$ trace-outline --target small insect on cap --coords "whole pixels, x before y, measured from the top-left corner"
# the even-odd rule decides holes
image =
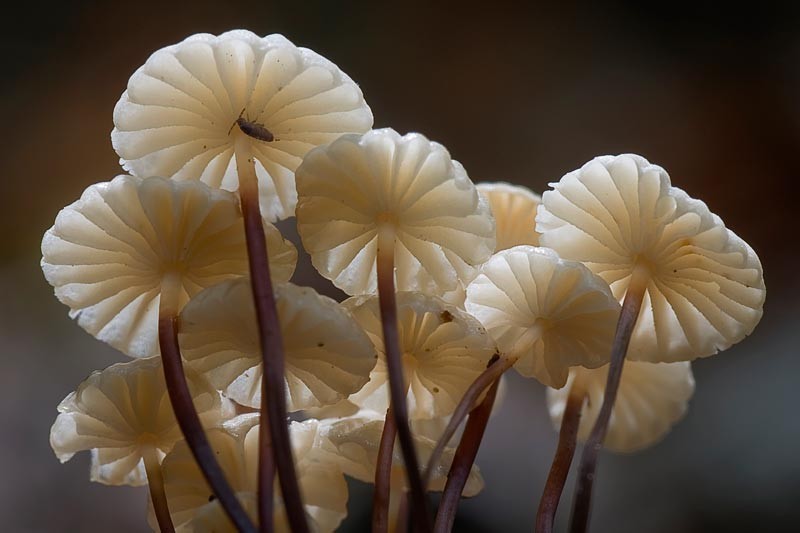
[[[271,142],[275,140],[274,135],[262,124],[254,122],[250,122],[246,119],[240,116],[236,121],[236,125],[247,135],[263,142]]]
[[[293,216],[296,202],[294,172],[309,149],[332,141],[343,133],[359,133],[369,130],[373,122],[372,114],[358,86],[333,63],[309,49],[298,47],[281,35],[258,36],[246,30],[235,30],[218,35],[198,34],[155,52],[132,76],[115,109],[112,142],[125,169],[137,176],[157,175],[184,180],[200,180],[212,186],[234,191],[239,187],[234,147],[237,135],[245,135],[251,140],[250,147],[258,180],[262,213],[271,221]]]

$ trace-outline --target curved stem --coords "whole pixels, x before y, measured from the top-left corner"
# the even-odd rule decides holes
[[[259,448],[259,488],[258,507],[262,532],[268,532],[272,526],[272,489],[275,465],[277,469],[288,521],[293,532],[305,533],[309,531],[296,474],[287,420],[283,342],[271,280],[266,241],[260,209],[257,177],[250,147],[250,140],[245,133],[237,131],[234,148],[239,182],[239,191],[244,221],[252,290],[255,305],[263,367],[261,410],[262,421],[266,420],[264,427],[269,427],[269,437],[264,430],[260,433]]]
[[[385,533],[389,531],[389,511],[391,491],[391,482],[393,451],[396,434],[396,429],[394,417],[391,408],[386,413],[383,431],[381,437],[375,473],[375,489],[373,497],[372,528],[372,533]]]
[[[568,396],[561,424],[558,443],[551,468],[547,478],[537,513],[535,531],[539,533],[552,533],[555,516],[560,498],[563,491],[575,450],[582,408],[585,398],[584,392],[573,385]]]
[[[228,483],[207,438],[193,403],[192,396],[187,384],[178,342],[177,312],[181,287],[180,276],[173,274],[167,274],[162,282],[158,328],[159,341],[166,384],[171,404],[177,421],[187,443],[200,469],[214,494],[231,520],[240,532],[253,533],[257,530]]]
[[[603,402],[596,421],[584,447],[578,473],[570,529],[572,533],[582,533],[587,531],[591,506],[591,498],[598,456],[607,432],[609,422],[621,378],[625,358],[635,324],[638,318],[650,276],[646,268],[637,265],[634,269],[622,306],[615,333]]]
[[[150,444],[145,444],[142,450],[142,454],[146,472],[151,499],[159,528],[162,533],[174,533],[175,530],[172,522],[164,487],[163,475],[157,451],[154,445]]]
[[[390,405],[394,418],[408,480],[411,498],[413,517],[417,531],[425,533],[433,529],[421,477],[417,455],[409,426],[404,379],[398,332],[396,297],[394,283],[394,262],[395,232],[391,224],[381,224],[378,229],[377,256],[376,264],[378,292],[388,376],[390,397]]]
[[[475,379],[463,396],[453,413],[444,431],[438,440],[436,445],[429,458],[423,477],[423,484],[427,488],[433,471],[437,466],[443,452],[449,442],[462,422],[473,409],[479,397],[489,386],[493,384],[516,362],[517,358],[509,358],[505,359],[493,358],[487,365],[487,369]]]
[[[480,405],[471,411],[463,434],[452,462],[437,514],[434,533],[446,533],[451,531],[454,523],[458,505],[481,443],[493,406],[499,384],[499,377],[494,382]]]

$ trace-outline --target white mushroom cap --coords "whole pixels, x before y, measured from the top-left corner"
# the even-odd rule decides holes
[[[541,197],[525,187],[502,182],[477,183],[477,189],[489,202],[496,224],[496,234],[497,242],[495,251],[500,251],[520,245],[528,245],[539,246],[539,235],[535,229],[535,219],[538,206],[541,202]]]
[[[336,464],[326,461],[328,455],[319,451],[321,439],[316,421],[293,422],[290,427],[297,473],[307,518],[314,532],[333,532],[347,515],[348,486],[341,470]],[[181,440],[163,462],[165,490],[170,511],[177,531],[194,532],[234,533],[236,530],[214,498],[187,445]],[[245,415],[224,428],[208,431],[209,441],[231,487],[253,519],[257,519],[256,502],[257,495],[258,449],[259,426],[257,416]],[[275,498],[275,530],[279,532],[290,531],[279,495],[280,491],[276,485]]]
[[[519,245],[539,245],[539,235],[535,230],[535,219],[537,208],[541,201],[541,197],[524,187],[502,182],[486,182],[477,184],[476,189],[488,202],[495,220],[496,228],[496,241],[495,252],[504,250]],[[478,271],[468,273],[469,279],[460,279],[456,288],[441,295],[442,299],[451,304],[463,309],[466,296],[466,287],[474,278]]]
[[[310,151],[297,171],[298,204],[297,211],[298,231],[316,269],[346,293],[353,295],[376,292],[377,235],[380,224],[391,226],[396,232],[394,255],[397,291],[417,290],[437,295],[455,289],[459,278],[470,279],[470,273],[491,255],[495,245],[494,224],[487,202],[477,192],[461,164],[453,160],[445,148],[419,134],[400,135],[392,129],[380,129],[361,135],[344,135],[329,145]]]
[[[370,340],[348,311],[330,298],[320,295],[310,288],[286,283],[275,285],[276,304],[283,335],[284,345],[288,410],[292,411],[335,404],[363,387],[376,361],[376,353]],[[181,329],[179,336],[183,355],[190,366],[207,377],[212,384],[238,403],[257,408],[261,400],[262,360],[252,295],[248,279],[226,281],[200,293],[187,305],[181,315]]]
[[[669,431],[686,413],[689,401],[694,391],[694,381],[689,362],[665,363],[654,363],[625,361],[616,401],[613,408],[604,445],[607,449],[617,452],[631,452],[651,446],[663,438]],[[608,371],[608,365],[597,369],[588,369],[577,367],[571,369],[567,385],[560,390],[547,388],[547,402],[551,418],[557,430],[560,426],[567,400],[571,390],[576,387],[586,392],[587,400],[583,406],[578,435],[580,442],[587,439],[602,406]]]
[[[42,243],[42,269],[59,300],[70,307],[70,315],[90,334],[131,356],[146,357],[159,353],[157,338],[157,321],[162,279],[169,273],[179,275],[182,286],[181,305],[202,289],[227,279],[248,275],[249,271],[243,223],[236,195],[195,182],[180,182],[157,178],[143,179],[122,175],[110,181],[89,186],[78,201],[61,210],[53,226],[45,233]],[[294,270],[297,254],[295,248],[270,224],[265,223],[273,278],[277,281],[288,280]]]
[[[628,353],[630,359],[654,362],[670,362],[708,356],[729,347],[750,333],[761,318],[766,291],[760,262],[752,248],[724,226],[722,220],[710,212],[704,203],[690,198],[685,192],[672,186],[665,170],[636,155],[596,157],[580,169],[569,173],[544,194],[537,218],[537,230],[542,233],[541,244],[555,249],[562,257],[581,261],[610,284],[617,299],[624,296],[636,265],[649,271],[650,279]]]
[[[234,191],[238,189],[238,178],[233,148],[235,137],[241,133],[235,123],[240,118],[263,125],[275,138],[269,142],[253,138],[251,145],[259,183],[262,213],[271,220],[293,216],[296,200],[294,172],[309,148],[330,142],[343,133],[365,132],[372,126],[373,118],[358,86],[334,64],[311,50],[297,47],[281,35],[258,36],[246,30],[235,30],[218,35],[198,34],[155,52],[132,76],[115,109],[112,141],[124,168],[135,175],[145,177],[154,175],[202,181],[212,186]]]
[[[363,482],[374,483],[376,465],[378,457],[379,446],[384,424],[383,416],[365,409],[356,416],[324,424],[322,431],[330,448],[331,454],[345,474]],[[445,448],[438,465],[433,469],[428,488],[433,491],[442,491],[447,481],[447,476],[455,454],[455,448]],[[423,470],[436,445],[436,440],[415,433],[414,442]],[[484,482],[478,466],[473,464],[463,492],[464,497],[476,496],[483,488]],[[407,481],[404,469],[402,454],[399,446],[395,446],[393,452],[393,464],[392,477],[407,488]]]
[[[621,308],[605,282],[579,263],[562,259],[550,249],[527,246],[518,246],[498,253],[482,266],[480,275],[467,287],[466,310],[480,320],[497,343],[501,352],[508,357],[519,358],[514,367],[523,376],[534,377],[548,386],[559,388],[565,384],[570,366],[580,365],[592,368],[608,363],[616,323]]]
[[[113,365],[101,371],[93,373],[58,405],[59,414],[51,429],[50,440],[51,446],[62,463],[71,459],[76,452],[92,450],[91,480],[106,484],[115,485],[143,485],[147,483],[143,460],[144,447],[153,446],[162,457],[183,436],[175,418],[165,384],[160,357],[151,357]],[[232,415],[233,409],[228,402],[222,402],[219,394],[201,377],[189,371],[186,376],[196,409],[205,427],[213,427]]]
[[[407,402],[410,419],[435,418],[451,414],[472,382],[485,370],[488,362],[496,353],[495,343],[477,320],[462,310],[447,304],[439,298],[411,292],[397,293],[398,334],[404,374],[404,382],[408,385]],[[378,355],[378,361],[371,373],[369,381],[361,390],[350,396],[348,401],[377,412],[385,412],[389,405],[389,386],[378,296],[362,296],[348,299],[342,305],[351,311],[371,340]]]

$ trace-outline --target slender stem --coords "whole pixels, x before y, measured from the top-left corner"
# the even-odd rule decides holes
[[[650,277],[649,271],[644,267],[637,265],[634,269],[631,280],[625,295],[613,342],[607,380],[602,405],[595,423],[584,447],[578,472],[570,529],[572,533],[582,533],[588,530],[592,491],[599,452],[606,435],[611,414],[621,378],[625,357],[635,325],[637,321]]]
[[[423,477],[424,487],[428,486],[433,471],[437,466],[443,452],[460,425],[474,407],[481,394],[491,385],[495,383],[503,373],[513,366],[518,358],[511,358],[503,359],[495,358],[490,360],[485,371],[475,379],[463,396],[452,415],[429,458]]]
[[[481,404],[471,411],[461,439],[452,462],[437,514],[434,533],[446,533],[451,531],[453,526],[459,501],[478,451],[492,410],[500,380],[496,379],[487,393]]]
[[[191,393],[187,384],[178,342],[177,312],[180,289],[180,278],[175,275],[167,275],[162,282],[158,328],[162,362],[167,389],[176,419],[187,443],[200,469],[214,494],[231,520],[240,532],[255,533],[256,529],[226,479],[207,438],[193,403]]]
[[[394,262],[395,232],[391,224],[381,224],[378,229],[377,256],[376,264],[379,301],[389,384],[390,405],[394,418],[410,489],[413,516],[417,531],[427,533],[433,529],[421,477],[417,455],[408,422],[408,415],[402,361],[400,351],[394,278]]]
[[[241,204],[244,220],[252,289],[256,312],[263,366],[261,409],[262,420],[268,422],[263,426],[269,428],[269,437],[266,431],[260,432],[258,482],[259,488],[258,507],[262,533],[270,531],[272,522],[273,500],[272,490],[275,465],[277,470],[290,529],[296,533],[305,533],[309,531],[296,474],[287,420],[287,410],[285,394],[285,377],[282,335],[273,290],[269,266],[268,253],[259,202],[258,184],[250,146],[252,140],[242,132],[236,131],[235,151]]]
[[[393,451],[396,434],[396,429],[394,417],[391,408],[386,413],[384,426],[380,441],[375,473],[375,489],[373,498],[372,533],[386,533],[389,529],[389,510],[391,490],[391,482]]]
[[[585,398],[583,390],[573,385],[568,396],[562,420],[557,448],[538,508],[535,531],[539,533],[552,533],[555,516],[560,498],[563,491],[575,451],[582,408]]]
[[[381,433],[381,441],[378,447],[378,460],[375,466],[375,492],[372,499],[372,533],[384,533],[389,531],[389,505],[391,494],[392,470],[392,459],[394,447],[394,440],[397,435],[397,429],[391,407],[386,412],[386,418],[383,424],[383,433]]]
[[[152,504],[161,533],[174,533],[175,529],[171,519],[170,513],[164,487],[163,475],[157,451],[155,447],[152,443],[143,444],[142,452],[149,488]]]
[[[268,422],[269,414],[261,410],[260,419],[259,444],[259,450],[266,450],[267,458],[263,463],[259,460],[258,481],[258,490],[259,496],[258,501],[259,525],[261,533],[272,533],[275,531],[274,524],[274,490],[273,490],[276,472],[274,460],[274,451]],[[261,499],[261,493],[268,495],[265,499]],[[264,381],[262,378],[262,399],[264,396],[263,385]]]

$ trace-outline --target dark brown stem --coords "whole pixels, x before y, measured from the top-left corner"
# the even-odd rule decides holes
[[[386,414],[384,426],[380,441],[375,474],[375,490],[373,498],[372,529],[373,533],[386,533],[389,529],[389,509],[391,490],[391,480],[393,451],[396,434],[396,428],[393,414],[389,408]]]
[[[252,159],[248,157],[244,163],[238,149],[236,155],[240,181],[240,196],[244,222],[252,289],[254,298],[263,367],[261,410],[262,419],[268,422],[261,427],[269,427],[269,434],[261,430],[259,446],[259,514],[262,532],[267,532],[272,522],[272,485],[276,465],[288,521],[292,531],[296,533],[305,533],[309,531],[296,474],[287,419],[287,410],[285,394],[285,373],[282,335],[271,280],[266,241],[260,209],[257,184],[254,174],[248,177],[248,171],[253,172]]]
[[[449,471],[436,519],[434,533],[446,533],[451,531],[454,523],[458,505],[460,499],[476,457],[492,410],[499,384],[498,378],[490,388],[481,404],[471,411],[466,426]]]
[[[397,316],[396,298],[394,282],[394,256],[395,236],[393,228],[383,225],[378,231],[378,246],[376,266],[378,291],[390,394],[390,406],[393,413],[409,486],[412,506],[412,514],[415,525],[415,531],[426,533],[432,531],[432,523],[428,508],[419,468],[419,464],[409,424],[406,400],[407,389],[404,383],[403,368],[400,349]]]
[[[175,530],[172,522],[164,487],[163,475],[155,446],[151,444],[146,444],[142,454],[146,472],[151,499],[159,528],[162,533],[174,533]]]
[[[258,485],[259,497],[258,502],[259,524],[261,533],[274,533],[274,497],[273,490],[276,471],[274,460],[274,453],[271,436],[269,430],[268,413],[261,411],[260,418],[260,426],[259,437],[259,444],[260,450],[266,450],[266,454],[267,460],[259,461],[258,480]],[[264,396],[264,379],[262,379],[262,399]],[[260,494],[264,494],[267,496],[262,499]]]
[[[488,362],[486,370],[477,377],[463,395],[452,415],[444,431],[440,437],[429,458],[423,477],[423,485],[427,488],[433,471],[437,466],[442,453],[460,425],[474,407],[481,394],[499,379],[505,371],[512,367],[516,359],[502,359],[495,357]]]
[[[585,397],[582,391],[578,391],[573,388],[568,396],[562,420],[557,448],[549,474],[541,498],[537,514],[535,532],[540,533],[552,533],[555,516],[560,498],[563,491],[575,450],[582,408]]]
[[[206,436],[192,401],[192,397],[186,381],[178,342],[176,316],[160,316],[159,321],[159,340],[166,385],[175,416],[186,441],[200,469],[214,494],[239,532],[253,533],[257,530],[229,485]]]
[[[578,472],[570,529],[572,533],[582,533],[587,532],[591,507],[591,497],[599,452],[606,435],[611,414],[618,390],[624,364],[625,357],[630,341],[632,333],[638,318],[647,284],[647,274],[636,268],[625,296],[615,332],[603,402],[596,421],[584,447]]]

